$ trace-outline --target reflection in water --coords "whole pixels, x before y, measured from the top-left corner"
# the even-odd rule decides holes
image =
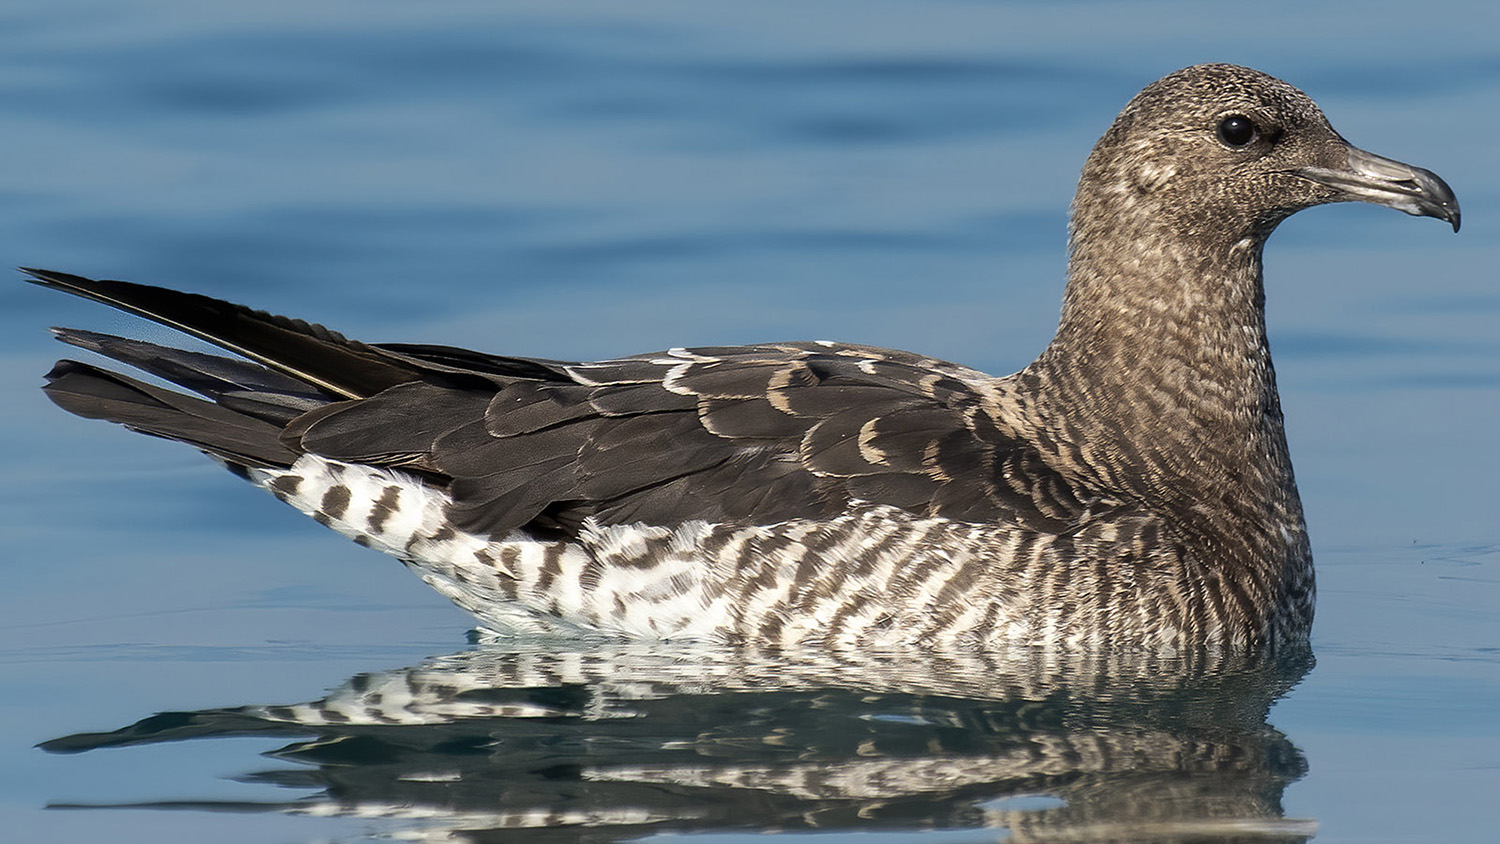
[[[317,702],[158,714],[114,732],[67,736],[42,745],[53,752],[226,736],[302,737],[269,755],[299,765],[250,775],[244,780],[315,792],[283,803],[159,802],[139,806],[403,818],[402,838],[467,841],[620,841],[660,832],[817,829],[851,831],[1006,828],[1016,841],[1306,841],[1314,823],[1282,819],[1281,793],[1307,770],[1299,750],[1265,721],[1270,705],[1304,675],[1313,662],[1308,651],[1277,657],[1061,657],[1055,654],[781,653],[618,644],[569,645],[546,651],[501,644],[441,657],[411,668],[354,677]]]

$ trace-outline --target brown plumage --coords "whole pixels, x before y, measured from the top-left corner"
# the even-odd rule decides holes
[[[173,290],[28,270],[36,281],[170,324],[251,359],[250,364],[64,329],[58,337],[150,371],[214,400],[185,397],[83,363],[59,362],[47,391],[65,409],[197,445],[334,527],[392,551],[492,627],[637,631],[621,595],[655,593],[678,622],[647,620],[644,632],[758,639],[1037,641],[1179,645],[1264,642],[1305,636],[1313,611],[1311,559],[1287,450],[1264,326],[1261,250],[1272,229],[1294,211],[1322,203],[1361,199],[1459,224],[1457,200],[1436,175],[1349,147],[1302,92],[1252,69],[1208,64],[1170,74],[1133,99],[1088,157],[1073,206],[1068,285],[1058,335],[1033,365],[1004,379],[909,353],[825,342],[682,350],[586,364],[502,357],[446,347],[358,344],[324,328]],[[398,543],[345,513],[360,486],[341,479],[347,467],[375,467],[382,527],[406,483],[440,505]],[[600,586],[620,567],[638,570],[629,588]],[[646,528],[631,537],[600,532],[625,525]]]

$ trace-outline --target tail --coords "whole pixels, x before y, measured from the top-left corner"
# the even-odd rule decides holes
[[[112,421],[144,433],[189,443],[236,466],[288,467],[299,455],[282,442],[281,433],[290,421],[311,410],[341,401],[364,398],[393,386],[419,379],[434,368],[408,356],[359,343],[321,326],[262,312],[208,297],[134,283],[90,279],[52,271],[24,269],[33,283],[88,298],[161,323],[229,350],[254,363],[73,329],[53,329],[59,340],[118,360],[202,395],[206,400],[151,385],[89,364],[63,359],[49,372],[46,393],[59,407],[81,416]]]

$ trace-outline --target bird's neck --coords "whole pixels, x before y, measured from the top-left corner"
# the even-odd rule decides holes
[[[1075,225],[1070,252],[1069,279],[1060,328],[1050,346],[1023,375],[1034,378],[1039,422],[1058,443],[1057,460],[1077,471],[1080,479],[1172,515],[1195,538],[1238,545],[1232,556],[1306,555],[1306,542],[1265,330],[1261,260],[1264,235],[1213,239],[1165,225],[1126,225],[1124,217],[1095,214],[1091,225]]]

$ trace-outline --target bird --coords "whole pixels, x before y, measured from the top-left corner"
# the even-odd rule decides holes
[[[59,339],[166,380],[186,393],[78,360],[60,360],[47,376],[46,395],[66,411],[188,444],[327,527],[397,558],[496,637],[569,636],[752,643],[756,646],[1115,649],[1274,648],[1308,641],[1315,600],[1314,568],[1266,338],[1262,254],[1269,234],[1292,213],[1315,205],[1358,200],[1461,225],[1456,195],[1435,173],[1361,150],[1343,139],[1308,95],[1273,76],[1230,64],[1202,64],[1166,75],[1133,97],[1087,156],[1070,211],[1066,286],[1057,334],[1029,366],[1003,378],[915,353],[830,341],[680,349],[588,363],[505,356],[440,345],[360,343],[322,326],[191,293],[29,268],[27,280],[156,321],[234,353],[233,359],[77,329],[52,329]]]

